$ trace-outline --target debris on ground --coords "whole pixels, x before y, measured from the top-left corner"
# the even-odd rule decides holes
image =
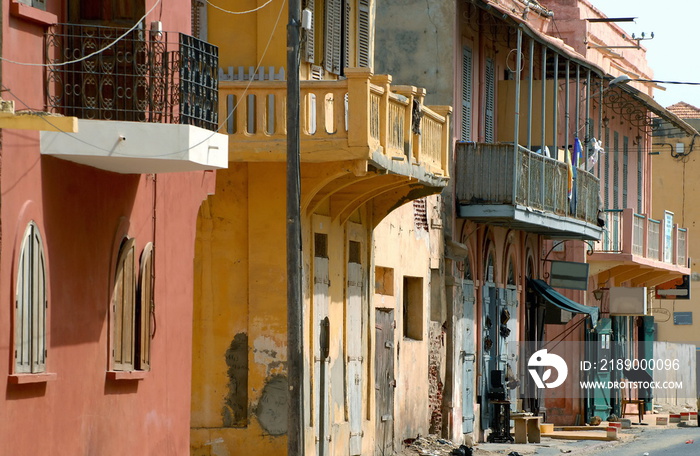
[[[414,439],[408,439],[404,440],[404,448],[399,454],[405,456],[419,455],[422,456],[475,456],[480,455],[475,450],[465,445],[458,445],[433,435],[423,437],[419,436]]]

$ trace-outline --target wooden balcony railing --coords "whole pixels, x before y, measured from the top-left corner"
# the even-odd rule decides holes
[[[568,169],[565,163],[540,155],[520,146],[516,156],[513,144],[459,143],[456,150],[457,160],[457,179],[456,184],[457,198],[461,204],[494,204],[519,205],[537,210],[582,220],[595,225],[598,206],[599,181],[594,175],[579,169],[575,183],[576,189],[574,203],[567,197],[568,189]]]
[[[687,267],[688,255],[688,236],[687,229],[681,228],[676,224],[672,225],[671,231],[667,232],[666,224],[635,212],[632,208],[621,210],[605,210],[602,215],[605,225],[603,236],[595,245],[595,252],[606,253],[624,253],[642,257],[683,267]]]
[[[345,69],[346,79],[335,81],[301,81],[300,131],[302,147],[302,161],[331,161],[369,158],[377,151],[394,160],[404,160],[425,166],[428,171],[437,175],[448,176],[449,117],[452,109],[446,106],[430,107],[423,105],[425,90],[410,86],[391,86],[391,77],[387,75],[373,75],[367,69]],[[220,119],[227,119],[226,130],[230,137],[231,151],[252,150],[252,155],[242,155],[242,160],[280,160],[286,151],[286,82],[277,80],[222,80],[219,85],[221,102]]]

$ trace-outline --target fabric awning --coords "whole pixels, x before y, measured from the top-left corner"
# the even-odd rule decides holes
[[[599,308],[580,304],[566,297],[552,288],[549,284],[539,279],[528,279],[528,283],[533,290],[551,304],[564,310],[574,313],[588,314],[591,318],[593,328],[597,325],[599,312]]]

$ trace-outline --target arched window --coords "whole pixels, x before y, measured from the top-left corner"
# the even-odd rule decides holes
[[[485,282],[493,283],[495,281],[494,272],[494,262],[493,251],[489,249],[485,265],[484,274]]]
[[[135,253],[135,239],[126,237],[122,242],[117,263],[112,299],[113,325],[112,370],[119,371],[150,370],[150,344],[152,332],[153,298],[153,245],[150,243],[146,245],[140,259],[140,269],[137,276]]]
[[[136,315],[136,323],[137,325],[135,333],[137,338],[136,343],[137,369],[142,370],[150,370],[150,343],[153,330],[151,322],[154,314],[153,275],[153,243],[148,243],[142,252],[140,264],[140,273],[137,298]]]
[[[118,371],[129,371],[134,370],[134,359],[135,349],[134,345],[135,327],[136,280],[135,275],[135,240],[126,238],[122,242],[119,253],[116,269],[112,300],[113,326],[112,369]]]
[[[507,279],[507,285],[516,285],[516,282],[514,268],[514,263],[511,257],[508,262]]]
[[[46,280],[46,267],[42,240],[37,225],[32,220],[26,229],[21,246],[18,265],[15,302],[15,336],[14,345],[16,373],[40,373],[46,371],[46,313],[47,305]]]

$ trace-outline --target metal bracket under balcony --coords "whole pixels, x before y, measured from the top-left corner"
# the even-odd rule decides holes
[[[513,144],[458,143],[456,149],[457,160],[456,173],[457,211],[459,217],[479,222],[506,227],[539,234],[554,238],[598,240],[603,232],[597,224],[599,181],[591,174],[579,169],[573,183],[575,190],[572,199],[568,198],[569,173],[566,164],[530,151],[520,146],[516,149]]]

